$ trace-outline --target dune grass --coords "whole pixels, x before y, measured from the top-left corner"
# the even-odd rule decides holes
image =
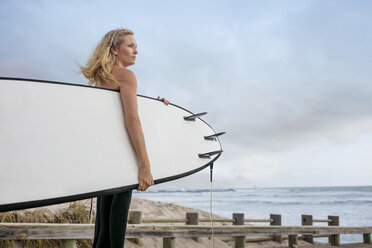
[[[9,223],[90,223],[94,223],[94,218],[95,214],[93,212],[92,216],[93,218],[91,222],[89,219],[89,212],[90,208],[82,202],[71,202],[66,209],[61,209],[54,213],[46,208],[39,209],[25,210],[15,211],[0,213],[0,222]],[[0,248],[17,248],[21,247],[34,248],[48,248],[59,247],[60,244],[58,240],[0,240]],[[87,248],[92,246],[92,240],[77,240],[77,247],[83,248]]]

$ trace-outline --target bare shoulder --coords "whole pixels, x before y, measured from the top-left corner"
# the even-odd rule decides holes
[[[119,83],[121,86],[122,84],[129,85],[136,85],[137,83],[136,77],[134,73],[130,70],[125,68],[116,68],[114,67],[111,73],[116,79]]]

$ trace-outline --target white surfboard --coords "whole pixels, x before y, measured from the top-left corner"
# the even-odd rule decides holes
[[[0,78],[0,212],[47,205],[83,199],[138,188],[138,165],[134,150],[124,125],[124,116],[119,91],[81,85],[26,79]],[[222,148],[216,133],[207,123],[191,112],[173,104],[166,106],[159,100],[138,95],[139,112],[155,184],[169,181],[195,173],[211,165],[221,154]]]

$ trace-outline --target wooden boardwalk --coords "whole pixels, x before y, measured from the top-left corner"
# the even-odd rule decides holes
[[[229,219],[215,219],[214,222],[223,222],[224,225],[212,226],[203,224],[199,226],[199,222],[209,222],[208,219],[198,219],[197,213],[186,213],[186,218],[178,219],[141,219],[142,213],[134,210],[130,215],[130,220],[126,232],[126,237],[138,239],[151,237],[163,239],[163,247],[174,248],[177,240],[184,238],[193,238],[193,239],[214,237],[218,238],[227,237],[232,240],[226,240],[230,246],[231,242],[235,248],[245,248],[254,247],[252,241],[255,241],[261,248],[270,247],[275,248],[280,247],[303,248],[320,247],[318,248],[345,247],[361,248],[367,247],[372,248],[371,240],[372,226],[349,227],[343,226],[339,226],[339,221],[337,216],[329,216],[324,220],[313,220],[311,215],[302,215],[303,226],[281,226],[281,215],[270,214],[270,219],[261,220],[251,219],[245,219],[243,214],[237,213],[233,213],[233,218]],[[68,248],[76,248],[76,240],[81,239],[92,239],[94,232],[94,224],[72,224],[42,223],[0,223],[0,240],[41,240],[45,239],[54,240],[60,240],[61,247]],[[360,234],[364,243],[356,244],[340,244],[340,236],[346,234]],[[270,222],[270,226],[259,226],[245,225],[245,222],[252,222],[250,221]],[[330,244],[317,242],[313,239],[319,237],[327,237]],[[312,226],[313,222],[328,222],[328,226]],[[276,242],[272,243],[264,242],[268,240]],[[224,223],[231,222],[231,226]]]
[[[339,246],[332,246],[327,244],[323,245],[311,245],[299,246],[302,248],[330,248],[341,247],[358,248],[371,248],[372,246],[371,244],[355,243],[351,244],[342,244]],[[287,248],[289,246],[282,246]]]
[[[339,246],[333,246],[329,244],[316,242],[312,245],[307,242],[303,241],[299,241],[297,247],[300,248],[335,248],[339,247],[344,248],[342,247],[349,248],[372,248],[372,244],[357,243],[347,244],[342,244]],[[288,248],[288,241],[284,241],[279,245],[272,246],[272,242],[266,242],[248,243],[246,244],[246,248],[254,247],[257,248],[257,247],[264,248]]]
[[[352,247],[356,248],[363,247],[372,247],[370,239],[370,233],[372,233],[372,227],[353,227],[331,226],[315,227],[317,226],[237,226],[214,227],[213,232],[215,237],[235,237],[235,247],[241,248],[245,247],[249,248],[249,243],[246,243],[246,236],[267,235],[276,235],[288,236],[288,240],[278,243],[274,246],[266,246],[263,242],[261,247],[321,247],[336,247],[331,245],[316,243],[313,245],[302,240],[298,240],[298,235],[326,235],[337,236],[339,241],[339,234],[363,234],[366,243],[360,244],[344,244],[338,247]],[[93,239],[94,224],[69,224],[25,223],[0,223],[0,239],[9,240],[22,240],[26,239],[30,240],[35,239],[35,240],[48,239],[61,240],[66,244],[62,247],[77,247],[74,240],[79,239]],[[127,230],[127,238],[163,237],[163,244],[167,244],[165,247],[175,248],[175,238],[196,237],[212,237],[212,228],[208,226],[184,225],[171,225],[173,226],[165,225],[129,224]]]

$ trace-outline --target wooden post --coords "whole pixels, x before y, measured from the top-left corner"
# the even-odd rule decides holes
[[[281,215],[274,214],[270,214],[270,219],[274,220],[272,221],[274,222],[270,222],[270,226],[280,226],[282,225],[281,220]],[[280,243],[282,242],[282,236],[280,235],[273,235],[273,240]]]
[[[313,224],[313,216],[311,215],[303,215],[302,214],[301,219],[302,226],[312,226]],[[302,235],[304,236],[304,240],[310,243],[313,243],[313,235]]]
[[[293,248],[298,247],[298,236],[296,235],[288,235],[288,247]]]
[[[198,225],[198,213],[186,213],[186,218],[187,220],[186,225]],[[198,237],[193,237],[191,238],[197,242],[199,241]]]
[[[329,238],[329,243],[334,246],[340,246],[340,235],[338,234],[334,234],[336,235],[330,235]],[[339,217],[337,216],[328,216],[328,219],[333,220],[330,222],[328,222],[328,226],[339,226]]]
[[[233,213],[233,218],[234,220],[233,225],[244,225],[244,213]],[[237,236],[239,237],[235,237],[235,248],[245,248],[246,238],[245,236]]]
[[[140,211],[129,211],[129,224],[141,224],[142,222],[142,212]],[[141,240],[138,238],[128,238],[129,241],[135,244],[141,245],[143,244]]]
[[[371,244],[371,234],[369,233],[364,233],[363,236],[363,240],[365,244]]]
[[[77,248],[76,241],[77,240],[60,240],[60,247],[63,248]]]
[[[129,223],[132,224],[141,224],[142,222],[142,212],[140,211],[129,211]]]
[[[163,240],[163,248],[175,248],[175,238],[173,237],[164,237]]]

